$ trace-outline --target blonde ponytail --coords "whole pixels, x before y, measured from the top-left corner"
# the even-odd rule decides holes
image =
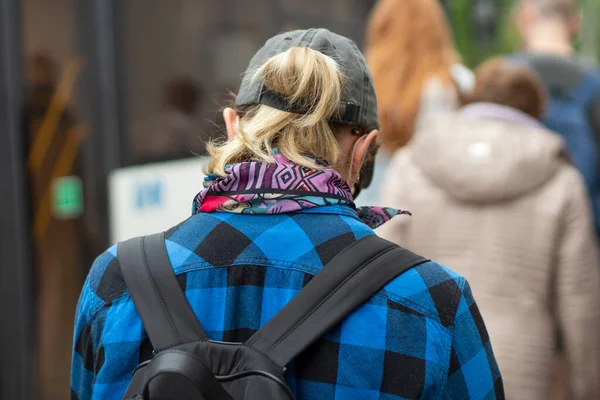
[[[311,168],[323,168],[305,155],[333,166],[339,159],[339,148],[334,134],[328,122],[336,110],[340,101],[343,84],[343,77],[337,62],[320,52],[304,47],[294,47],[269,59],[263,66],[256,71],[254,78],[262,80],[265,88],[284,96],[289,103],[311,111],[306,114],[297,114],[275,109],[265,105],[252,106],[242,114],[238,134],[234,139],[222,144],[211,143],[206,147],[211,159],[206,172],[224,176],[226,165],[248,161],[274,162],[273,148],[277,147],[286,158],[298,164]]]

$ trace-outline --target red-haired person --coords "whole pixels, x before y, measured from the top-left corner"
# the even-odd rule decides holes
[[[366,34],[366,57],[372,73],[376,89],[381,125],[379,140],[381,148],[377,156],[372,184],[357,199],[357,203],[361,205],[380,204],[380,189],[386,174],[390,156],[410,140],[419,122],[459,106],[459,97],[473,88],[473,73],[460,64],[460,58],[455,48],[451,31],[442,7],[438,0],[379,0],[371,13]]]

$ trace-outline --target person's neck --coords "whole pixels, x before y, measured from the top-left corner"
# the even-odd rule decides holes
[[[568,29],[565,24],[559,21],[548,20],[538,23],[530,29],[526,39],[526,50],[531,53],[546,54],[566,57],[574,55],[574,49],[571,42],[571,36]]]

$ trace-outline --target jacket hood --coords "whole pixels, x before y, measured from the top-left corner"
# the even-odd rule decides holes
[[[478,103],[463,108],[456,112],[433,120],[421,128],[410,144],[414,161],[418,168],[437,186],[458,200],[479,203],[509,200],[520,196],[542,185],[554,176],[565,157],[563,142],[559,136],[547,130],[536,120],[517,110],[499,105],[484,103]]]

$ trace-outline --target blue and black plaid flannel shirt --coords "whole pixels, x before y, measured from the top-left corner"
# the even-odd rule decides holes
[[[434,262],[427,262],[398,277],[290,365],[286,373],[287,382],[299,399],[488,399],[503,398],[503,385],[486,329],[468,284],[464,278]],[[354,211],[346,206],[327,206],[292,214],[266,215],[245,215],[226,213],[197,214],[168,232],[166,243],[172,265],[191,305],[211,339],[235,342],[245,341],[288,302],[336,254],[354,241],[374,232],[358,219]],[[96,260],[85,283],[77,309],[72,369],[72,399],[121,399],[137,364],[152,357],[152,348],[120,273],[114,246]]]

